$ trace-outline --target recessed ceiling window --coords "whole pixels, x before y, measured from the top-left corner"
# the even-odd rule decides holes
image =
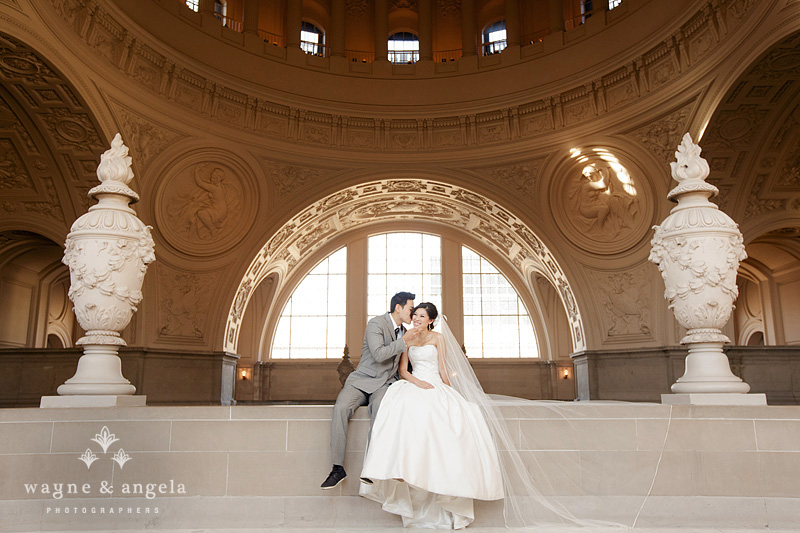
[[[498,53],[507,47],[507,37],[505,21],[501,20],[487,27],[483,34],[483,52],[484,56],[490,55]]]
[[[410,64],[416,62],[419,57],[419,41],[417,35],[409,32],[399,32],[390,36],[388,40],[388,57],[389,61],[395,64]]]
[[[302,50],[311,55],[324,56],[324,32],[316,26],[303,20],[301,28],[301,41],[300,45]]]

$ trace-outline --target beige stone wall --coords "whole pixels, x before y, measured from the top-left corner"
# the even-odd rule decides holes
[[[261,346],[290,292],[336,239],[348,241],[346,229],[304,234],[308,250],[292,260],[269,256],[276,268],[245,288],[249,268],[272,238],[297,231],[291,224],[309,208],[364,184],[420,181],[473,195],[486,216],[475,227],[418,213],[415,227],[465,242],[473,239],[503,270],[530,306],[543,309],[534,322],[551,359],[563,359],[572,351],[646,349],[676,345],[682,334],[664,303],[658,271],[647,261],[652,226],[667,216],[670,156],[685,130],[708,145],[713,181],[721,187],[721,206],[740,223],[747,243],[800,222],[792,201],[800,184],[778,180],[792,166],[796,94],[782,87],[797,76],[787,62],[797,27],[796,6],[777,2],[624,2],[621,8],[595,15],[583,25],[496,56],[432,65],[382,66],[314,58],[230,30],[172,0],[101,2],[90,9],[68,0],[4,7],[0,30],[14,39],[4,56],[2,72],[8,118],[0,124],[7,160],[17,171],[0,210],[0,232],[27,229],[61,244],[73,219],[85,211],[97,157],[115,131],[121,131],[133,157],[139,217],[154,228],[157,262],[146,276],[141,310],[124,336],[133,347],[212,352],[240,343],[243,362],[257,363]],[[774,265],[771,281],[760,288],[766,344],[796,343],[796,249],[790,248],[788,266]],[[606,173],[605,152],[628,170],[636,193],[607,187],[603,197],[586,190],[582,167],[594,161]],[[262,2],[258,27],[281,33],[285,14],[279,2]],[[359,46],[370,21],[352,22],[346,47]],[[414,200],[421,207],[434,201],[435,185],[428,185]],[[523,34],[543,7],[524,5]],[[222,190],[208,191],[209,176],[218,168],[224,177]],[[543,256],[525,243],[529,231],[548,250]],[[361,327],[348,328],[348,346],[360,346]],[[778,256],[776,245],[760,254],[755,268]],[[374,219],[369,232],[394,227],[391,221]],[[17,343],[14,330],[0,342]],[[433,21],[444,32],[444,13]],[[4,281],[3,295],[18,290]]]
[[[0,510],[7,530],[117,530],[121,523],[142,529],[153,523],[157,507],[159,529],[299,527],[399,527],[399,518],[381,511],[379,505],[357,496],[368,423],[366,409],[358,410],[350,426],[345,466],[349,477],[336,489],[322,493],[318,486],[330,466],[328,441],[331,407],[319,406],[216,407],[81,409],[7,409],[0,411],[0,467],[5,474],[0,480]],[[590,405],[578,403],[557,414],[550,405],[536,405],[517,411],[512,423],[521,437],[522,457],[544,495],[562,501],[579,518],[608,521],[645,528],[673,527],[759,529],[798,529],[798,478],[800,415],[797,407],[685,407],[653,405]],[[503,527],[502,502],[476,502],[474,527]],[[98,443],[91,440],[105,428],[117,438],[104,454]],[[41,484],[64,483],[62,499],[41,493]],[[78,458],[89,449],[98,458],[89,469]],[[110,458],[121,449],[131,458],[122,468]],[[134,508],[132,515],[108,515],[109,508]],[[113,494],[98,495],[103,480],[113,484]],[[154,484],[151,500],[143,494],[148,483]],[[79,493],[67,494],[67,483],[73,483]],[[26,489],[24,483],[38,485],[33,494]],[[140,494],[133,493],[135,482],[142,484]]]

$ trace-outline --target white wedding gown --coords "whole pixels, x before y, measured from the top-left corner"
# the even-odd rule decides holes
[[[384,510],[402,516],[405,527],[461,529],[474,520],[473,499],[496,500],[505,497],[497,450],[483,415],[476,405],[468,402],[454,389],[444,384],[439,374],[437,349],[433,344],[408,349],[413,376],[433,384],[433,389],[423,389],[403,379],[391,385],[382,400],[371,434],[361,476],[373,480],[373,485],[361,484],[360,495],[381,503]]]

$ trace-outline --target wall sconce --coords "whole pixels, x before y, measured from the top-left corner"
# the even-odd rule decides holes
[[[563,367],[565,368],[560,369],[561,377],[562,379],[566,380],[571,378],[571,369],[567,367]]]
[[[246,368],[242,368],[237,370],[239,377],[242,381],[246,381],[250,379],[251,379],[252,374],[252,369]]]

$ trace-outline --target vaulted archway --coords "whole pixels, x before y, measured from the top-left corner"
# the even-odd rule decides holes
[[[535,279],[545,279],[554,287],[564,308],[569,326],[573,352],[586,349],[583,320],[570,284],[552,253],[526,224],[494,201],[461,187],[428,179],[385,179],[347,188],[326,197],[301,211],[269,239],[253,260],[240,283],[228,314],[223,345],[226,351],[236,354],[245,310],[259,286],[267,279],[271,295],[293,288],[314,265],[341,244],[337,242],[349,233],[373,229],[388,230],[411,227],[421,231],[426,227],[438,228],[437,232],[444,234],[451,233],[459,241],[472,246],[505,267],[505,273],[519,291],[532,295],[537,291],[531,285]]]

